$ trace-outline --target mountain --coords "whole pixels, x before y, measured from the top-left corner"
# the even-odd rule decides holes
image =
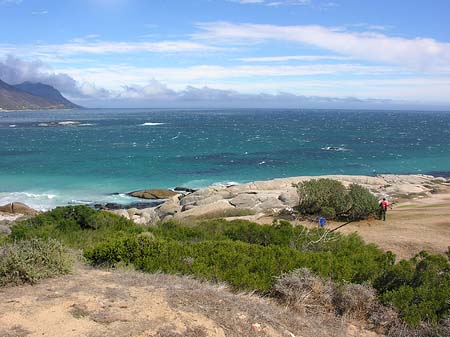
[[[60,92],[51,86],[40,83],[25,82],[17,85],[10,85],[0,80],[0,110],[24,110],[47,109],[68,109],[79,108],[79,106],[71,102],[62,96]]]
[[[40,83],[25,82],[21,84],[14,85],[14,87],[18,89],[39,97],[46,99],[50,102],[54,102],[65,106],[69,108],[79,108],[81,107],[73,103],[68,100],[57,90],[52,86]]]

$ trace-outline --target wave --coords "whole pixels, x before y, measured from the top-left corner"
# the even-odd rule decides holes
[[[20,202],[24,203],[33,208],[40,210],[47,210],[56,207],[57,195],[50,193],[43,193],[21,192],[0,192],[0,205],[8,204],[14,202]]]
[[[151,122],[147,122],[139,125],[142,126],[154,126],[163,125],[167,123]]]
[[[40,192],[42,193],[25,191],[21,192],[0,192],[0,206],[14,202],[21,202],[37,210],[46,211],[59,206],[76,205],[89,205],[107,203],[114,203],[126,205],[136,201],[134,198],[122,193],[116,195],[100,194],[93,191],[72,191],[63,190],[65,191],[51,192]]]
[[[343,147],[329,146],[321,148],[322,150],[329,151],[335,151],[337,152],[348,151],[350,150]]]

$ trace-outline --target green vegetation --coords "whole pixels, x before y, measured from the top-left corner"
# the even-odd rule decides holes
[[[370,216],[376,216],[379,207],[377,199],[365,188],[356,184],[352,184],[348,191],[341,182],[326,178],[321,178],[303,182],[297,185],[298,192],[300,200],[299,207],[300,212],[305,215],[320,215],[329,219],[344,218],[350,220],[357,220],[364,219]]]
[[[423,321],[435,324],[443,317],[450,315],[450,265],[447,259],[442,256],[436,255],[431,255],[425,252],[422,252],[412,259],[408,261],[402,261],[396,265],[392,265],[381,277],[376,280],[375,286],[379,291],[383,302],[387,304],[391,304],[400,310],[404,320],[411,326],[417,326]]]
[[[359,236],[330,233],[323,229],[308,229],[302,226],[294,226],[284,220],[270,225],[263,225],[241,220],[228,221],[221,219],[204,220],[190,227],[175,221],[161,223],[154,227],[142,227],[108,212],[98,212],[83,206],[59,208],[20,223],[12,228],[12,233],[9,240],[35,240],[39,238],[47,242],[52,239],[58,240],[69,247],[83,250],[84,255],[91,264],[109,266],[130,266],[142,271],[192,275],[204,279],[227,282],[237,290],[257,291],[274,297],[281,293],[275,286],[280,276],[295,270],[306,268],[316,275],[333,283],[332,305],[337,313],[348,314],[366,313],[370,311],[364,304],[372,297],[368,284],[375,288],[381,301],[397,308],[404,319],[411,326],[422,324],[438,325],[442,319],[449,317],[450,281],[450,264],[445,257],[423,253],[411,260],[395,263],[395,256],[389,252],[385,253],[374,245],[365,243]],[[350,201],[355,194],[361,200],[359,205],[351,204],[355,212],[352,216],[359,217],[372,203],[365,190],[355,185],[342,196]],[[342,189],[333,183],[336,190]]]
[[[69,252],[57,241],[52,239],[46,240],[33,238],[33,239],[6,244],[0,247],[0,286],[13,284],[34,283],[40,279],[68,273],[71,269],[73,264],[73,259]]]
[[[136,234],[142,232],[143,228],[134,224],[133,222],[107,212],[94,210],[85,206],[70,206],[66,207],[59,207],[49,212],[38,215],[35,217],[21,222],[17,225],[12,227],[11,240],[26,240],[34,237],[45,238],[52,238],[62,242],[71,248],[82,249],[92,246],[103,241],[107,238],[111,239],[125,237],[131,234]]]
[[[378,212],[380,207],[379,206],[377,198],[365,188],[357,184],[351,184],[348,194],[351,201],[351,207],[349,211],[349,220],[355,220],[366,219],[370,216],[375,216]]]
[[[324,211],[327,213],[334,213],[334,216],[339,216],[347,212],[351,206],[351,202],[347,192],[343,184],[338,181],[326,178],[319,179],[314,179],[297,184],[298,193],[300,198],[299,209],[304,214],[313,215],[317,215]]]

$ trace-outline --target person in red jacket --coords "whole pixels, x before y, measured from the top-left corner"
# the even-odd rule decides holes
[[[385,197],[380,201],[379,206],[380,206],[381,218],[384,221],[386,221],[386,215],[389,204]]]

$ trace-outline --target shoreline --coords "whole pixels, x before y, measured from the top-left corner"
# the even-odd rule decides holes
[[[281,218],[297,222],[293,209],[299,202],[296,188],[291,184],[312,179],[329,178],[339,180],[346,186],[357,183],[367,188],[379,198],[387,196],[393,207],[388,213],[388,220],[384,222],[376,219],[358,221],[342,228],[340,232],[347,234],[358,233],[365,241],[377,244],[381,249],[393,251],[399,258],[410,258],[424,249],[441,255],[447,250],[450,233],[450,179],[425,175],[385,175],[373,177],[368,176],[332,175],[330,176],[304,176],[255,181],[243,184],[228,186],[213,185],[190,193],[178,193],[168,198],[162,204],[142,209],[134,208],[121,208],[108,211],[145,226],[153,226],[160,221],[166,221],[172,219],[192,224],[203,219],[218,218],[247,220],[261,224],[270,224],[275,220]],[[0,233],[8,234],[10,226],[16,221],[31,216],[0,212]],[[310,227],[318,226],[315,222],[302,221],[301,224]],[[326,224],[332,229],[341,223],[330,221]],[[138,202],[146,199],[132,198]]]
[[[311,179],[328,178],[335,179],[340,181],[347,185],[353,182],[363,185],[376,194],[384,191],[377,189],[377,185],[393,185],[393,188],[387,188],[385,192],[388,197],[390,192],[394,192],[394,198],[397,194],[428,193],[431,189],[422,185],[434,184],[438,181],[443,182],[450,181],[450,172],[444,171],[439,171],[426,174],[389,174],[363,175],[341,174],[337,175],[333,174],[329,175],[311,175],[271,178],[240,183],[233,181],[213,183],[202,187],[194,188],[190,186],[183,186],[184,189],[195,191],[207,191],[225,189],[238,190],[243,188],[248,190],[252,186],[256,186],[257,189],[263,189],[264,186],[271,190],[283,190],[288,188],[293,183],[299,182]],[[92,198],[80,197],[76,195],[72,195],[67,191],[58,196],[57,190],[53,189],[47,193],[44,191],[16,191],[10,192],[4,191],[0,191],[2,196],[0,206],[7,203],[14,202],[22,202],[40,211],[44,211],[61,206],[88,205],[97,208],[101,208],[101,206],[114,205],[114,208],[133,208],[133,205],[142,204],[142,206],[136,208],[145,208],[145,203],[150,205],[147,207],[155,207],[167,200],[163,198],[147,199],[130,196],[131,191],[117,191],[98,196]],[[58,197],[68,199],[71,201],[58,203],[53,206],[48,207],[48,203],[43,203],[39,204],[39,197],[46,201],[58,199]],[[175,190],[180,187],[172,186],[174,187],[163,188],[158,190],[174,191],[181,196],[188,193]],[[147,190],[154,190],[153,187],[148,188],[144,185],[142,191]],[[402,191],[394,191],[397,186]],[[150,204],[157,204],[152,206]]]

